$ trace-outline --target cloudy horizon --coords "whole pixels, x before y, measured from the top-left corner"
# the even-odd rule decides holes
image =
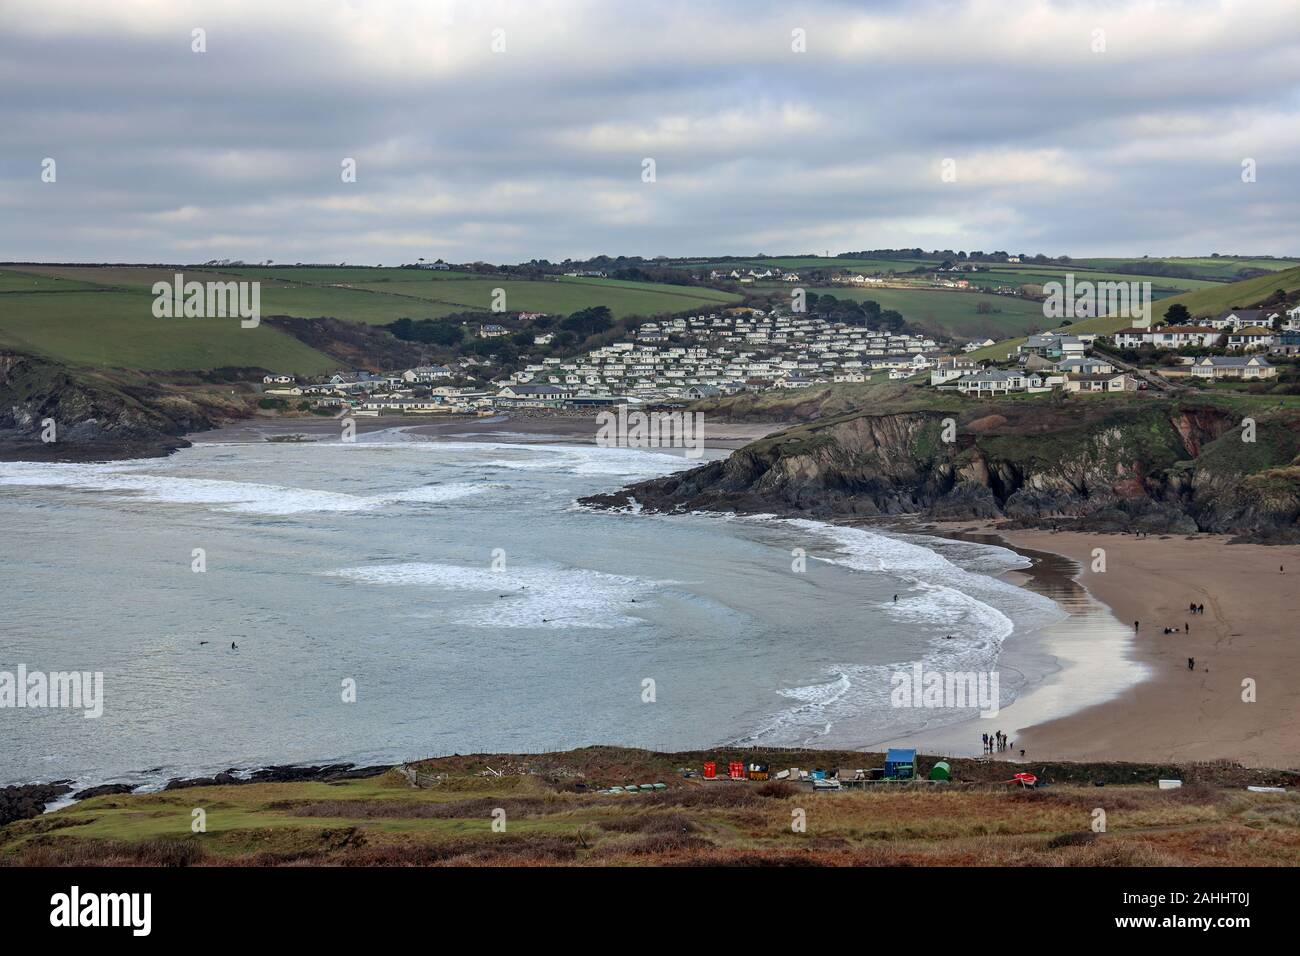
[[[199,262],[215,258],[392,265],[420,258],[498,262],[614,256],[776,255],[912,247],[1073,255],[1300,255],[1300,10],[1294,0],[1221,0],[1183,3],[942,0],[879,3],[595,2],[585,0],[382,2],[47,2],[0,0],[0,261]]]

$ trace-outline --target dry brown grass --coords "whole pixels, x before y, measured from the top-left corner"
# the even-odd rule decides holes
[[[1300,804],[1294,797],[1247,793],[1236,783],[1213,786],[1207,781],[1217,773],[1234,782],[1241,768],[1210,767],[1179,790],[1160,791],[1150,782],[1120,785],[1058,784],[1030,792],[979,780],[940,785],[887,785],[822,794],[778,780],[755,784],[673,777],[666,791],[616,795],[595,793],[589,778],[575,777],[574,754],[490,761],[507,777],[483,776],[484,758],[460,757],[437,762],[444,778],[428,789],[414,789],[396,775],[328,784],[254,784],[99,798],[0,830],[0,861],[11,865],[500,866],[587,865],[962,866],[1295,865],[1300,862]],[[598,749],[594,765],[625,782],[654,779],[666,756]],[[189,834],[190,807],[207,808],[208,833]],[[505,810],[508,832],[494,833],[490,824],[495,809]],[[1106,833],[1092,832],[1096,809],[1106,813]],[[1092,766],[1061,775],[1092,777]],[[1124,766],[1112,775],[1127,778],[1134,771]],[[791,827],[795,819],[807,820],[804,832]]]

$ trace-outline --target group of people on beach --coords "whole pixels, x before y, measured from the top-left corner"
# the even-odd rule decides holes
[[[1204,614],[1204,605],[1193,602],[1189,604],[1189,613],[1196,614]]]
[[[982,735],[984,753],[989,754],[995,752],[999,752],[1011,750],[1013,743],[1008,740],[1007,735],[1000,731],[998,731],[993,734],[986,733]]]

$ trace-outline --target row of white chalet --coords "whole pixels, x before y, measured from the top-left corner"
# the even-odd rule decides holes
[[[863,381],[871,371],[887,370],[891,377],[904,378],[934,363],[939,345],[931,336],[890,332],[831,322],[803,313],[734,309],[725,312],[643,323],[630,341],[616,342],[573,358],[547,358],[529,363],[511,375],[509,385],[553,386],[573,390],[575,398],[635,397],[648,401],[687,398],[692,387],[714,388],[724,393],[747,389],[801,388],[824,382]]]

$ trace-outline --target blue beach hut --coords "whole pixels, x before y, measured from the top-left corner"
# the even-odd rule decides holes
[[[891,748],[887,750],[883,776],[887,779],[900,780],[910,780],[915,778],[915,749],[905,749]]]

